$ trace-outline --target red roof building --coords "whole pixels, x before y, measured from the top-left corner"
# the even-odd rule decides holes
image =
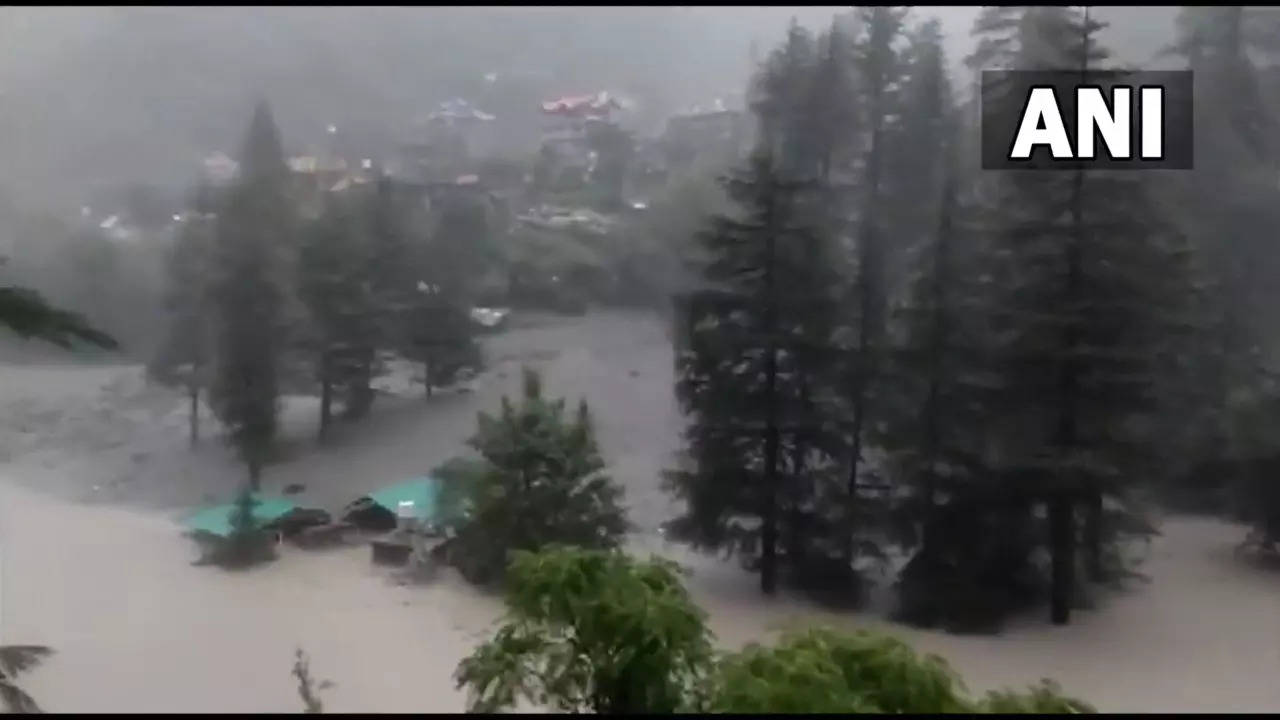
[[[606,119],[615,111],[622,109],[622,105],[607,92],[601,92],[589,95],[564,97],[541,103],[544,114],[566,116],[584,119],[592,117]]]

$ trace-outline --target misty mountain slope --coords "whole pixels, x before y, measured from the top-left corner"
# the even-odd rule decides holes
[[[604,88],[641,90],[651,102],[677,107],[707,93],[739,88],[747,71],[746,41],[715,32],[710,17],[688,17],[674,8],[619,8],[606,11],[557,8],[129,8],[43,9],[9,7],[4,13],[1,43],[0,152],[6,159],[1,177],[16,193],[78,195],[81,186],[114,181],[119,174],[141,175],[163,182],[186,182],[202,154],[235,142],[251,103],[258,94],[270,98],[286,137],[297,145],[318,139],[331,121],[356,132],[396,136],[415,114],[452,95],[478,92],[487,73],[520,71],[540,84],[540,93],[575,93]],[[780,33],[785,21],[775,10],[765,27]]]
[[[791,16],[810,28],[827,24],[840,7],[633,7],[599,8],[533,7],[100,7],[66,8],[4,7],[0,15],[0,185],[28,204],[78,204],[86,193],[99,185],[138,181],[172,185],[190,182],[200,157],[215,149],[232,149],[255,97],[269,98],[287,141],[299,149],[323,139],[325,126],[333,122],[383,148],[406,133],[412,118],[447,97],[483,95],[486,74],[516,75],[534,98],[607,88],[631,94],[640,102],[647,126],[656,127],[671,112],[744,87],[750,70],[748,49],[754,39],[762,52],[780,39]],[[1099,8],[1098,16],[1122,23],[1125,41],[1112,44],[1130,49],[1130,59],[1146,59],[1165,39],[1173,8]],[[954,60],[968,51],[968,30],[977,7],[918,8],[942,19]]]

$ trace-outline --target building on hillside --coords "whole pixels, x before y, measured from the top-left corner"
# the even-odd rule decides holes
[[[346,161],[340,158],[324,157],[314,155],[290,156],[286,161],[299,211],[304,217],[317,217],[323,210],[325,194],[345,177],[349,170]]]
[[[491,130],[496,117],[481,110],[465,100],[456,98],[442,103],[425,118],[425,132],[427,139],[454,142],[462,146],[464,156],[472,158],[485,156],[491,153],[494,144]]]
[[[709,109],[697,108],[669,119],[663,139],[668,167],[673,169],[691,164],[699,157],[710,152],[721,152],[733,157],[739,156],[746,151],[750,138],[747,115],[741,111],[726,108],[723,102],[718,101]]]
[[[97,228],[103,237],[114,243],[125,244],[133,244],[138,243],[144,235],[138,228],[118,214],[113,214],[97,223]]]
[[[506,226],[510,210],[503,194],[493,188],[476,174],[468,174],[446,179],[441,179],[420,173],[414,174],[404,172],[404,168],[392,168],[384,176],[395,194],[402,200],[418,207],[420,211],[427,213],[437,213],[448,207],[483,208],[484,212],[499,226]]]
[[[594,94],[559,98],[543,102],[541,107],[543,120],[542,141],[534,181],[541,189],[572,190],[585,186],[598,162],[598,153],[592,146],[592,139],[602,137],[608,130],[617,129],[620,114],[625,110],[626,104],[606,91]]]
[[[668,159],[665,145],[660,138],[643,138],[636,141],[634,154],[629,171],[629,185],[641,196],[647,196],[662,186],[668,178]]]
[[[344,192],[353,188],[367,185],[375,181],[381,172],[371,159],[364,159],[357,163],[349,163],[342,158],[307,155],[290,157],[287,161],[290,171],[299,212],[305,217],[318,217],[323,211],[326,194]]]
[[[561,152],[582,154],[585,161],[585,153],[578,153],[579,149],[584,148],[591,133],[600,126],[611,126],[617,124],[619,112],[624,108],[620,101],[605,91],[596,94],[561,98],[541,103],[543,120],[542,137],[543,147],[552,147]]]
[[[607,92],[600,92],[594,94],[564,97],[542,102],[543,142],[550,141],[580,139],[586,136],[588,122],[616,123],[620,112],[624,109],[622,102]]]
[[[413,173],[430,175],[434,181],[447,182],[461,175],[473,172],[475,159],[490,154],[496,145],[494,115],[484,112],[464,99],[453,99],[441,103],[430,113],[414,121],[408,141],[401,144],[398,163],[413,167]]]
[[[216,152],[204,158],[202,164],[203,178],[213,186],[221,186],[232,182],[238,174],[239,170],[238,162],[222,152]]]
[[[597,92],[593,95],[580,95],[561,97],[543,102],[543,137],[572,137],[584,132],[587,120],[601,120],[608,123],[617,122],[617,115],[622,109],[622,103],[607,92]]]

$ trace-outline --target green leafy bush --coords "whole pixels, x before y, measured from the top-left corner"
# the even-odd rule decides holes
[[[823,627],[791,632],[772,645],[752,644],[737,652],[715,655],[704,612],[693,603],[681,583],[679,567],[663,559],[635,560],[619,552],[551,547],[539,553],[517,552],[507,578],[508,615],[494,637],[461,662],[454,677],[459,687],[468,687],[470,712],[495,712],[528,703],[565,712],[629,713],[712,712],[737,713],[1029,713],[1060,714],[1094,712],[1090,705],[1062,694],[1049,680],[1024,692],[1004,690],[974,701],[966,693],[962,680],[941,657],[918,654],[898,638],[864,631],[845,633]]]
[[[821,627],[785,635],[776,646],[751,645],[740,652],[727,655],[720,662],[711,695],[711,711],[741,713],[788,712],[946,713],[970,711],[960,680],[943,659],[932,655],[920,657],[900,639],[863,631],[847,634]]]
[[[978,712],[996,714],[1053,714],[1094,713],[1098,711],[1086,702],[1063,695],[1058,684],[1045,678],[1038,686],[1033,686],[1023,693],[1007,690],[990,692],[978,705]]]
[[[618,552],[559,548],[536,554],[517,552],[509,572],[507,598],[509,615],[496,635],[461,663],[455,676],[459,687],[469,686],[471,712],[491,712],[513,707],[519,699],[567,712],[627,713],[672,712],[684,709],[710,665],[712,650],[703,612],[691,602],[672,563],[659,559],[637,562]]]

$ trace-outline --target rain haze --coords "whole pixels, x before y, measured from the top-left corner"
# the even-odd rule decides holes
[[[521,698],[511,707],[593,711],[908,712],[1046,710],[1055,698],[987,695],[1041,683],[1097,712],[1271,712],[1280,703],[1280,334],[1274,317],[1280,273],[1280,14],[1266,7],[0,7],[0,702],[50,712],[459,712],[488,710],[478,677],[500,622],[519,615],[525,550],[553,566],[571,546],[604,557],[675,559],[715,651],[703,669],[718,679],[749,670],[736,652],[771,652],[818,626],[852,639],[889,636],[943,658],[964,681],[955,706],[888,705],[884,688],[842,687],[826,705],[794,705],[780,672],[758,677],[759,695],[678,693],[676,700],[610,696],[596,674],[588,699]],[[978,72],[1083,68],[1193,70],[1196,167],[1185,171],[982,171]],[[677,679],[642,675],[637,687],[678,687]]]

